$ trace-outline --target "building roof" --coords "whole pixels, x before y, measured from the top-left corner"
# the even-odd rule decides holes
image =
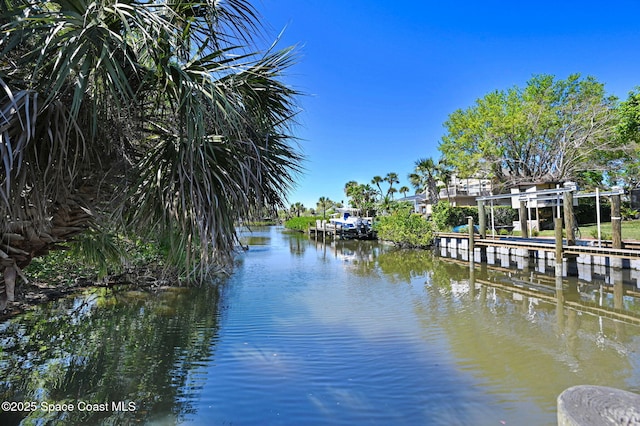
[[[425,194],[419,193],[421,194],[417,194],[410,196],[405,197],[397,199],[395,200],[397,201],[406,201],[413,202],[417,201],[420,202],[425,200],[426,198]]]

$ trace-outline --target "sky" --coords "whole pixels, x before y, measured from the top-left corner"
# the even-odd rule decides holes
[[[347,203],[343,186],[350,180],[368,184],[374,176],[395,172],[400,176],[400,186],[410,186],[407,175],[413,171],[416,160],[429,157],[440,159],[438,145],[445,132],[444,123],[455,110],[469,108],[478,99],[493,91],[521,87],[534,75],[549,74],[563,80],[573,73],[594,77],[605,86],[606,92],[624,100],[640,81],[640,1],[523,1],[519,2],[402,0],[257,0],[254,4],[261,15],[269,37],[275,38],[282,32],[278,47],[297,46],[297,63],[287,71],[282,81],[305,94],[298,99],[300,108],[294,133],[305,157],[303,174],[296,176],[297,186],[288,196],[289,204],[300,202],[313,209],[321,196]]]

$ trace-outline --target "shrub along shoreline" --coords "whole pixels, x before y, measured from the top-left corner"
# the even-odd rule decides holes
[[[96,246],[92,252],[86,244],[71,244],[64,250],[55,251],[46,256],[34,258],[24,273],[29,282],[20,281],[15,290],[15,301],[8,303],[5,309],[0,311],[0,322],[21,314],[34,306],[94,288],[104,288],[129,290],[134,289],[152,292],[183,284],[186,280],[179,272],[179,268],[169,264],[161,244],[127,240],[123,238],[114,238],[114,248],[119,254],[112,257],[104,257],[104,246]]]

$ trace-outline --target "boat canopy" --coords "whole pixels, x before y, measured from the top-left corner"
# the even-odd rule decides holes
[[[343,213],[358,214],[360,211],[360,209],[355,208],[351,208],[341,207],[342,208],[337,208],[334,210],[338,213]]]

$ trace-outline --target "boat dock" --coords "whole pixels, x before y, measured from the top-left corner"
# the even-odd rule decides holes
[[[544,238],[494,237],[479,238],[478,234],[470,239],[469,235],[461,233],[438,233],[435,243],[439,248],[442,255],[453,257],[460,255],[466,260],[474,259],[491,264],[500,264],[506,267],[513,264],[524,267],[532,261],[536,262],[542,270],[548,267],[565,276],[580,276],[588,279],[592,272],[609,267],[630,270],[632,276],[640,282],[640,242],[623,242],[623,248],[611,248],[611,242],[604,242],[599,247],[594,240],[579,240],[574,244],[568,244],[564,238],[560,246],[554,238]],[[473,248],[473,256],[470,255],[470,244]],[[561,262],[556,262],[557,255]]]
[[[339,224],[331,223],[326,220],[316,220],[315,226],[310,226],[307,231],[310,236],[313,235],[317,239],[322,239],[324,240],[328,238],[339,239],[376,239],[376,233],[370,227],[365,229],[359,228],[348,228],[344,227]],[[365,220],[369,220],[369,218],[364,218]]]

